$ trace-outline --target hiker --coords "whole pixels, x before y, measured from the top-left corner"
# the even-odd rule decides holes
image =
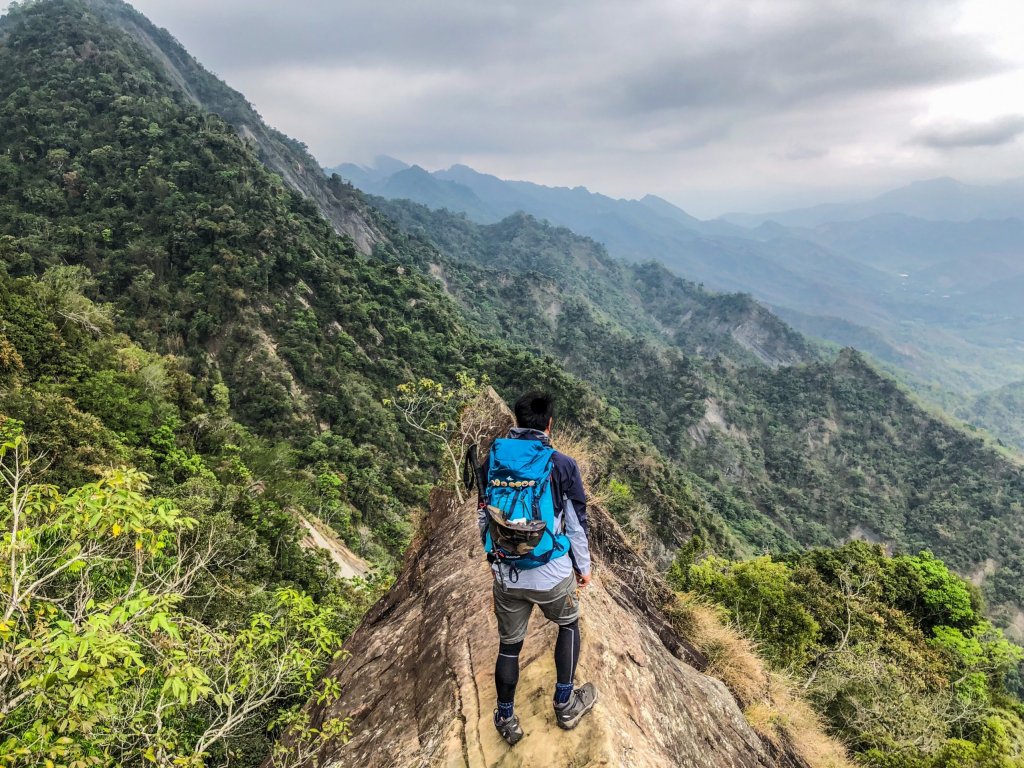
[[[507,744],[514,745],[525,735],[513,708],[519,673],[519,658],[532,609],[537,604],[546,618],[560,626],[554,650],[557,681],[553,698],[555,719],[562,729],[573,729],[596,702],[597,692],[592,682],[574,689],[573,680],[580,652],[579,591],[591,581],[591,563],[587,532],[586,495],[576,460],[551,448],[549,441],[555,402],[549,394],[533,392],[521,396],[513,406],[517,424],[506,437],[495,440],[488,460],[486,480],[481,485],[479,520],[481,534],[493,574],[493,601],[498,623],[499,649],[495,670],[497,706],[494,712],[494,725]]]

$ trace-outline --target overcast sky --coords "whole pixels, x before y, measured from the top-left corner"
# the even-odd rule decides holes
[[[216,0],[135,0],[136,7],[171,32],[205,65],[247,96],[270,124],[305,142],[324,165],[367,161],[380,152],[434,169],[460,162],[500,176],[568,186],[582,185],[615,196],[662,195],[697,215],[708,216],[731,210],[767,210],[865,195],[917,179],[946,175],[980,183],[1024,174],[1024,1],[1014,0],[522,0]]]

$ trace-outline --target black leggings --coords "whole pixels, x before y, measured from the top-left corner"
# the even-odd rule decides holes
[[[570,624],[560,626],[555,646],[555,663],[558,683],[565,684],[572,683],[579,656],[581,639],[578,620]],[[497,700],[504,703],[513,702],[519,677],[519,655],[523,646],[523,641],[510,644],[501,643],[495,669]]]

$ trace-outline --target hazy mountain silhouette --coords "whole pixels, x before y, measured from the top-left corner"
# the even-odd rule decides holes
[[[849,203],[829,203],[806,208],[762,214],[731,213],[723,216],[723,220],[746,226],[755,226],[766,221],[773,221],[790,226],[814,226],[828,222],[861,220],[882,214],[897,214],[939,221],[970,221],[976,219],[1000,219],[1024,216],[1024,177],[986,186],[969,185],[948,177],[913,182],[904,187],[889,191],[869,200]]]

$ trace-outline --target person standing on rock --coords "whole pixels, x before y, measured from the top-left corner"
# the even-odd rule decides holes
[[[557,677],[553,700],[555,719],[562,729],[574,729],[595,703],[598,695],[592,682],[575,688],[573,682],[581,645],[578,590],[587,586],[592,578],[584,486],[576,460],[549,446],[555,399],[546,393],[532,392],[521,396],[513,406],[517,425],[506,437],[495,440],[488,459],[486,480],[481,485],[479,520],[481,535],[494,578],[493,587],[494,609],[498,621],[499,649],[495,671],[497,695],[494,724],[502,738],[512,746],[525,735],[513,707],[519,675],[519,659],[533,606],[538,605],[546,618],[559,626],[554,655]]]

